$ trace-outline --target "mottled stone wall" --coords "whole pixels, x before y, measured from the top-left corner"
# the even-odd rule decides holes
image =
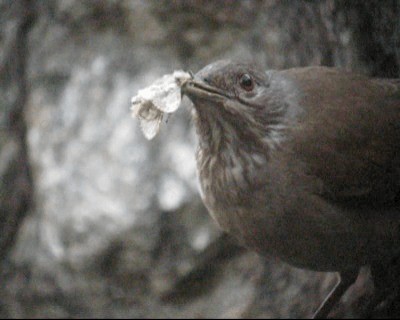
[[[175,69],[197,70],[214,60],[222,58],[255,60],[264,68],[285,68],[294,66],[321,65],[335,66],[379,76],[399,76],[399,1],[181,1],[115,1],[97,0],[44,1],[0,0],[0,256],[3,261],[0,316],[6,317],[305,317],[310,315],[334,283],[334,275],[294,269],[272,259],[263,259],[237,246],[219,231],[204,209],[198,195],[194,158],[195,142],[188,103],[164,125],[160,135],[151,142],[144,140],[136,121],[129,116],[130,97],[158,77]],[[336,315],[357,315],[358,298],[371,289],[366,270],[346,297]]]

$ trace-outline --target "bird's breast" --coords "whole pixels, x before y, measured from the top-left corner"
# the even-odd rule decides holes
[[[234,158],[230,155],[221,153],[217,156],[211,156],[206,150],[199,150],[197,156],[198,170],[203,200],[210,214],[214,218],[221,228],[235,237],[244,245],[264,255],[273,255],[294,266],[321,271],[341,270],[368,263],[370,252],[377,252],[374,247],[374,224],[373,220],[367,225],[361,215],[344,213],[314,195],[298,193],[294,187],[291,191],[291,196],[283,199],[277,195],[276,183],[281,183],[279,178],[270,173],[254,170],[254,166],[261,166],[268,167],[259,156],[251,156],[241,159]],[[247,176],[247,171],[252,168],[259,176]]]

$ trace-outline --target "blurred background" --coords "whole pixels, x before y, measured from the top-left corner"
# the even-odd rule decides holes
[[[335,282],[334,274],[319,273],[292,268],[271,258],[262,258],[239,247],[218,229],[202,205],[198,193],[194,155],[196,143],[187,102],[164,124],[160,135],[150,142],[142,136],[137,120],[130,117],[130,98],[161,75],[180,69],[196,71],[216,59],[254,60],[264,68],[285,68],[297,66],[320,65],[334,66],[380,77],[398,77],[400,65],[400,3],[395,0],[347,1],[343,0],[311,1],[232,1],[58,0],[0,0],[0,317],[131,318],[212,318],[309,317]],[[372,292],[367,269],[336,311],[335,316],[357,316],[365,293]],[[377,316],[395,316],[395,309],[388,308]]]

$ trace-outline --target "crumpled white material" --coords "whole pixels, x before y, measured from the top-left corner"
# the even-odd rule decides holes
[[[191,74],[180,70],[181,71],[176,71],[172,74],[165,75],[157,80],[150,86],[138,91],[137,95],[132,98],[131,103],[132,116],[139,119],[142,131],[145,137],[149,140],[153,139],[159,132],[162,120],[165,113],[173,113],[179,108],[181,101],[181,92],[180,87],[184,81],[191,78]]]

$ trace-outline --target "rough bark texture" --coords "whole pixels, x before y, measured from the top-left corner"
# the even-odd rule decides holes
[[[209,1],[114,1],[110,0],[70,1],[0,0],[0,199],[1,317],[290,317],[308,317],[333,285],[334,275],[294,269],[273,259],[263,259],[237,246],[218,230],[207,214],[199,199],[194,164],[195,139],[188,110],[184,107],[164,125],[160,136],[150,143],[141,134],[137,122],[129,117],[129,103],[131,96],[159,76],[177,69],[195,70],[217,59],[224,58],[255,60],[266,68],[285,68],[294,66],[321,65],[335,66],[379,76],[400,77],[400,8],[399,1]],[[343,299],[335,316],[358,316],[364,294],[372,292],[366,269],[356,284]],[[394,303],[377,312],[375,316],[394,316],[400,312]]]
[[[4,290],[7,283],[7,270],[13,267],[8,258],[8,254],[15,246],[15,239],[21,223],[31,208],[33,188],[30,173],[30,165],[28,157],[26,137],[27,129],[24,117],[24,111],[28,97],[28,83],[26,69],[27,58],[29,54],[28,47],[28,35],[35,21],[35,11],[31,9],[31,4],[25,1],[15,2],[0,2],[0,42],[1,46],[0,57],[0,284],[0,293]],[[7,306],[3,306],[4,301],[0,301],[0,315],[6,315]]]

